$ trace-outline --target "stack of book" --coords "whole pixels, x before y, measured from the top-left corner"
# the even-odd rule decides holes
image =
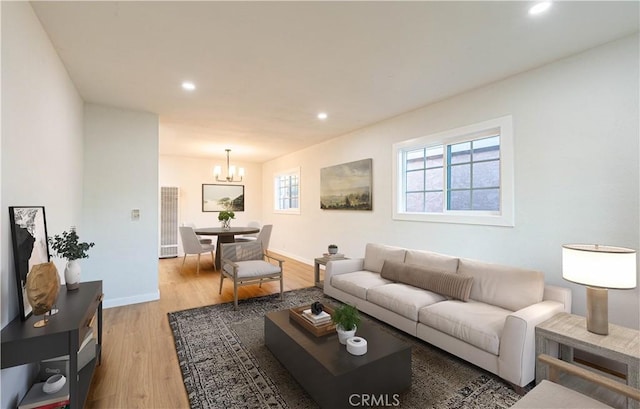
[[[33,385],[19,404],[18,409],[51,409],[66,408],[70,403],[69,386],[68,382],[57,392],[49,394],[43,391],[43,386],[46,382],[41,382]]]
[[[323,257],[330,258],[344,258],[344,254],[342,253],[331,254],[329,253],[323,253]]]
[[[324,311],[320,312],[322,313],[316,315],[312,313],[311,309],[307,309],[303,311],[302,316],[310,322],[315,326],[320,326],[332,323],[331,322],[331,315]]]

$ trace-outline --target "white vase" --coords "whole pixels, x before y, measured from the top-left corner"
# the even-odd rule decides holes
[[[66,265],[64,273],[67,290],[76,290],[79,288],[81,269],[80,265],[79,260],[69,260]]]
[[[347,331],[346,331],[339,325],[337,326],[336,327],[336,331],[338,335],[339,342],[344,345],[346,345],[347,339],[354,337],[357,329],[357,327],[356,326],[353,330]]]

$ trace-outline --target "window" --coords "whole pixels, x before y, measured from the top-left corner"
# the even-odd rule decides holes
[[[402,220],[435,221],[445,222],[513,226],[513,196],[512,120],[509,116],[425,137],[394,144],[395,174],[394,218]]]
[[[277,174],[274,179],[275,196],[275,211],[279,213],[291,213],[300,214],[300,168],[295,169]]]

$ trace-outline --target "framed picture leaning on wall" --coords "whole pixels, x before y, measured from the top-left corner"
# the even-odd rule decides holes
[[[13,252],[18,295],[20,315],[22,320],[26,320],[32,313],[32,309],[27,299],[26,288],[26,283],[28,274],[35,265],[49,262],[50,258],[48,247],[45,211],[44,206],[16,206],[14,207],[9,207],[10,224],[13,246]]]

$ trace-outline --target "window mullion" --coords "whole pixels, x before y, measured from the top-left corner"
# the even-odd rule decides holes
[[[470,186],[469,195],[469,211],[474,209],[474,181],[473,175],[474,176],[474,146],[475,141],[471,141],[470,148],[470,161],[469,168],[470,173],[469,188]]]
[[[443,212],[448,212],[450,208],[450,204],[451,196],[450,198],[451,190],[450,182],[451,178],[451,166],[450,168],[451,160],[451,145],[446,145],[446,161],[443,165],[446,170],[445,175],[445,184],[443,184],[443,188],[444,188],[446,192],[445,197],[446,199],[443,204],[444,207]]]

